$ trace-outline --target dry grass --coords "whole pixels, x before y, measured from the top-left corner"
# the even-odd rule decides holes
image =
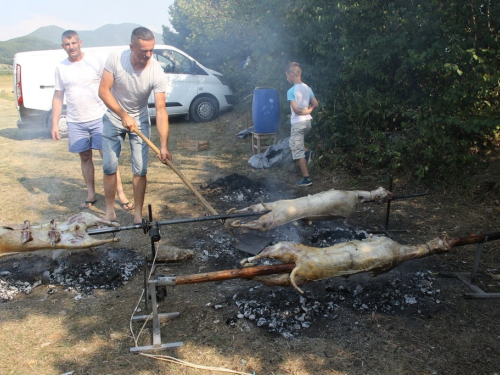
[[[13,81],[12,74],[7,74],[9,75],[0,75],[0,99],[4,99],[10,101],[14,101],[13,86]]]

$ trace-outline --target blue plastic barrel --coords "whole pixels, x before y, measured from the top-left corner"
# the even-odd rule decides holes
[[[280,110],[278,92],[276,89],[264,88],[258,88],[254,90],[252,106],[252,116],[254,127],[254,133],[276,133],[278,129],[280,114]]]

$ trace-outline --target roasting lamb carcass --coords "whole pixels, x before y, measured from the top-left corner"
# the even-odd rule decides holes
[[[299,292],[304,293],[298,286],[311,281],[371,271],[375,274],[385,273],[405,261],[424,257],[430,255],[449,251],[452,247],[447,238],[437,238],[421,245],[402,245],[386,237],[374,237],[363,241],[352,241],[325,248],[317,248],[290,242],[281,242],[266,248],[256,256],[244,259],[240,262],[244,266],[250,266],[252,261],[264,258],[278,259],[283,263],[295,263],[295,267],[290,274],[284,274],[254,277],[253,280],[259,281],[269,286],[288,286],[293,285]]]
[[[281,200],[274,202],[257,204],[243,209],[238,210],[234,208],[228,211],[228,213],[253,213],[257,212],[272,211],[251,222],[242,224],[240,220],[234,221],[231,225],[234,227],[240,227],[263,231],[269,231],[277,227],[293,221],[301,219],[312,220],[326,220],[338,217],[349,217],[354,211],[357,204],[372,201],[379,203],[387,202],[395,196],[392,193],[381,187],[372,191],[351,191],[331,190],[308,196],[290,200]]]
[[[89,213],[82,212],[71,217],[67,220],[63,222],[56,222],[53,220],[47,224],[37,225],[31,226],[27,220],[22,224],[6,225],[0,226],[0,255],[6,255],[10,253],[14,253],[47,249],[73,249],[93,247],[112,242],[118,242],[119,238],[100,240],[90,237],[86,231],[90,227],[102,224],[114,226],[118,226],[116,222],[111,223]]]

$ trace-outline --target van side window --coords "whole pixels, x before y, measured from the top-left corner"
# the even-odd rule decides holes
[[[172,74],[194,74],[194,64],[192,60],[181,54],[177,52],[172,50],[165,49],[163,50],[155,50],[155,57],[158,61],[163,69],[165,73]]]

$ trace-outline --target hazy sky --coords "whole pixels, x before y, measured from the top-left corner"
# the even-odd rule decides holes
[[[54,25],[66,29],[87,30],[94,30],[106,24],[135,23],[147,27],[156,32],[162,34],[162,25],[170,25],[168,8],[175,0],[150,0],[142,1],[120,0],[116,1],[104,0],[81,0],[77,1],[47,0],[0,0],[0,41],[4,41],[31,33],[40,27]]]

